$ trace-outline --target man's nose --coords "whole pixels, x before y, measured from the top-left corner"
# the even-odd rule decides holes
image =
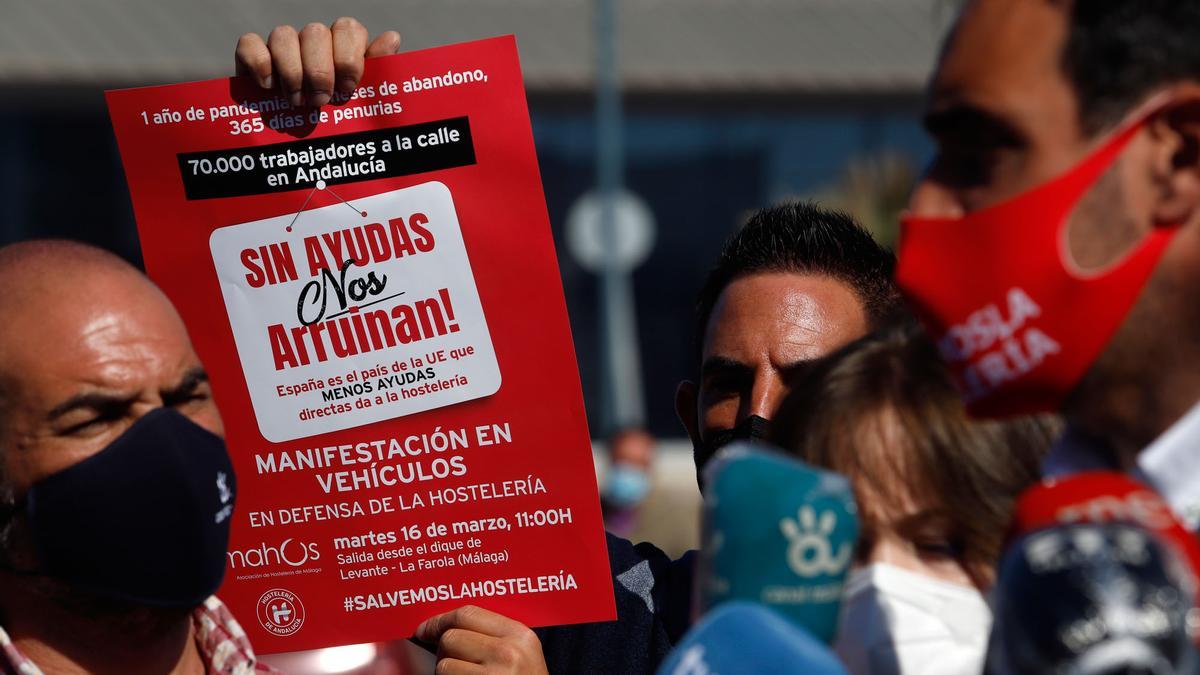
[[[134,420],[139,419],[145,415],[164,406],[161,396],[157,394],[148,397],[144,400],[137,401],[130,409],[130,418]]]
[[[739,423],[748,417],[755,416],[771,419],[785,396],[787,391],[778,377],[768,374],[761,374],[756,376],[751,388],[750,395],[738,417]]]
[[[933,177],[927,175],[920,180],[909,198],[908,211],[911,215],[921,217],[950,218],[960,218],[966,213],[961,201],[957,196],[955,192]]]

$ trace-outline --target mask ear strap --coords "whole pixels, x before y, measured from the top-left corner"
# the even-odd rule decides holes
[[[1089,151],[1087,156],[1077,166],[1044,185],[1058,184],[1062,187],[1069,187],[1072,193],[1077,193],[1067,206],[1073,207],[1075,201],[1087,190],[1108,170],[1130,141],[1148,122],[1150,118],[1161,111],[1171,102],[1172,98],[1169,94],[1163,93],[1152,97],[1136,108],[1104,135],[1103,140]]]
[[[1146,100],[1143,104],[1138,107],[1136,112],[1129,120],[1128,124],[1140,125],[1148,121],[1150,117],[1162,111],[1175,100],[1171,93],[1161,92]]]

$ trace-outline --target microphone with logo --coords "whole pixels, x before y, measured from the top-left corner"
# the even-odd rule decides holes
[[[1167,503],[1149,487],[1122,473],[1106,471],[1093,471],[1073,475],[1065,478],[1049,479],[1021,494],[1015,504],[1010,532],[1010,539],[1051,525],[1081,522],[1101,523],[1122,522],[1138,526],[1154,534],[1164,543],[1168,544],[1185,563],[1193,578],[1200,573],[1200,543],[1176,517]],[[1200,602],[1200,594],[1195,599]]]
[[[1174,551],[1146,529],[1129,524],[1109,522],[1056,525],[1024,535],[1003,556],[994,593],[994,619],[985,672],[989,675],[1164,675],[1196,672],[1198,664],[1191,634],[1196,619],[1194,579]]]
[[[785,620],[772,610],[753,603],[735,601],[724,604],[707,615],[688,632],[657,671],[657,675],[726,675],[770,673],[803,673],[807,675],[846,675],[845,669],[827,646],[807,632]]]
[[[758,445],[740,443],[727,446],[705,472],[707,488],[704,509],[703,540],[696,580],[697,607],[702,613],[731,600],[751,601],[767,606],[828,645],[836,634],[843,585],[852,561],[858,533],[857,511],[849,481],[838,474],[814,468]]]

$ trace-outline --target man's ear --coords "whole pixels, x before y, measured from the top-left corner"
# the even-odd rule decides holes
[[[675,410],[678,418],[693,444],[697,444],[700,440],[700,436],[698,424],[698,389],[696,384],[688,380],[683,380],[678,384],[675,395]]]
[[[1160,225],[1174,225],[1191,222],[1200,212],[1200,84],[1183,84],[1173,89],[1172,102],[1150,121],[1148,127],[1155,144],[1152,154],[1154,177],[1159,188],[1153,212],[1154,222]]]

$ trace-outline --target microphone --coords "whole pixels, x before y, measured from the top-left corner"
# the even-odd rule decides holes
[[[1198,664],[1191,639],[1191,624],[1195,624],[1194,583],[1172,550],[1144,528],[1122,523],[1077,523],[1054,526],[1027,534],[1008,550],[1001,561],[994,597],[994,619],[985,673],[989,675],[1109,675],[1132,673],[1151,675],[1195,672]]]
[[[1010,532],[1010,539],[1035,530],[1058,524],[1081,522],[1099,523],[1124,522],[1138,526],[1154,534],[1163,542],[1171,546],[1187,565],[1187,571],[1194,578],[1200,570],[1200,542],[1183,525],[1165,501],[1149,487],[1122,473],[1107,471],[1092,471],[1055,479],[1048,479],[1022,493],[1015,502]]]
[[[756,604],[734,601],[725,604],[711,612],[688,632],[657,670],[657,675],[726,675],[770,673],[804,673],[808,675],[846,675],[846,670],[825,644],[808,633],[782,618],[773,611]]]
[[[829,645],[836,634],[843,584],[852,563],[859,528],[856,507],[849,481],[836,473],[820,470],[758,445],[735,443],[720,452],[704,474],[707,488],[703,513],[703,535],[696,580],[697,606],[702,613],[732,599],[764,604]]]

